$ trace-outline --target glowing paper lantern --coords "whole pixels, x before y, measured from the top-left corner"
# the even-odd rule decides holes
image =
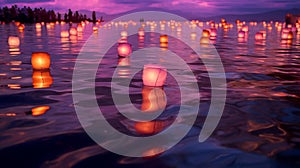
[[[208,37],[209,39],[210,35],[210,31],[206,29],[205,28],[202,32],[202,37]]]
[[[36,23],[35,27],[36,27],[37,30],[40,30],[42,25],[40,23]]]
[[[49,106],[40,106],[32,108],[31,113],[32,111],[31,115],[32,113],[32,116],[38,116],[46,113],[50,108]]]
[[[245,32],[246,33],[247,33],[249,29],[248,30],[248,26],[244,25],[243,25],[241,30]]]
[[[50,55],[48,53],[44,52],[35,52],[33,53],[32,54],[31,61],[33,69],[38,70],[42,70],[49,69],[50,67]]]
[[[255,40],[263,40],[264,39],[263,34],[264,33],[257,32],[255,35]]]
[[[210,44],[210,39],[207,37],[201,37],[200,40],[200,44]]]
[[[11,48],[18,48],[20,44],[20,40],[19,37],[11,36],[9,36],[8,40],[8,44],[10,47]]]
[[[120,57],[118,60],[118,66],[122,66],[122,67],[126,66],[130,66],[130,61],[129,57]]]
[[[152,65],[148,64],[149,65],[144,65],[143,74],[142,76],[143,84],[147,86],[163,86],[166,80],[167,75],[167,71],[164,67],[156,65]]]
[[[144,29],[143,28],[139,28],[138,31],[138,36],[144,36],[145,34]]]
[[[291,30],[288,34],[287,40],[288,39],[289,40],[293,39],[293,32]]]
[[[48,71],[44,71],[34,70],[32,76],[32,80],[33,88],[49,88],[53,83],[53,79],[51,75],[49,69]]]
[[[93,31],[94,33],[98,32],[98,27],[97,26],[93,26]]]
[[[166,35],[161,35],[160,38],[160,43],[168,43],[168,36]]]
[[[20,31],[23,31],[25,28],[24,24],[20,24],[18,27],[19,32]]]
[[[77,34],[77,29],[73,27],[71,28],[70,28],[69,32],[71,36],[76,36]]]
[[[217,36],[217,29],[213,28],[211,28],[210,31],[210,37],[211,39],[215,39]]]
[[[124,39],[126,39],[128,35],[129,34],[125,31],[123,31],[119,34],[121,34],[121,38]]]
[[[61,33],[61,37],[64,38],[68,38],[69,36],[69,32],[67,31],[62,31]]]
[[[247,34],[243,31],[239,31],[238,34],[238,38],[245,38],[245,34]]]
[[[79,24],[77,28],[77,32],[83,32],[83,28],[81,24]]]
[[[162,131],[167,125],[164,121],[151,121],[147,122],[139,122],[135,123],[135,125],[134,126],[137,133],[145,135],[154,134],[155,134]]]
[[[259,31],[259,32],[263,34],[263,39],[266,39],[266,31],[265,30]]]
[[[150,87],[143,87],[142,92],[142,103],[141,110],[144,112],[154,112],[162,110],[164,110],[167,104],[166,97],[165,93],[162,88],[160,88],[154,87],[156,88]]]
[[[130,44],[128,43],[119,43],[118,46],[117,51],[118,49],[118,55],[122,57],[126,57],[130,55],[132,51],[132,48]]]

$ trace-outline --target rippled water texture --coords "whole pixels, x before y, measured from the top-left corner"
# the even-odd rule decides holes
[[[300,138],[300,36],[295,36],[291,45],[280,43],[280,32],[275,29],[267,30],[267,40],[257,43],[254,38],[256,32],[265,29],[261,24],[250,26],[247,40],[238,40],[236,26],[226,31],[218,28],[218,37],[214,44],[221,57],[225,69],[228,87],[226,104],[222,119],[210,139],[202,143],[198,143],[198,136],[210,104],[211,92],[208,71],[195,53],[175,38],[169,38],[168,49],[182,57],[193,71],[198,81],[201,97],[201,103],[198,118],[188,135],[178,144],[173,148],[155,157],[133,158],[120,156],[107,151],[96,144],[83,130],[77,118],[72,99],[72,75],[76,59],[82,47],[90,36],[98,36],[97,32],[93,33],[91,24],[86,25],[84,32],[80,35],[68,38],[61,38],[60,34],[62,30],[68,30],[70,25],[55,25],[48,29],[44,26],[41,32],[37,32],[34,25],[26,25],[24,32],[19,32],[14,24],[0,26],[0,84],[0,149],[1,167],[59,167],[214,167],[275,167],[300,166],[300,152],[299,148]],[[129,72],[125,69],[133,60],[118,58],[115,45],[106,54],[99,67],[95,81],[96,87],[97,100],[103,111],[105,116],[114,127],[127,134],[137,136],[148,136],[161,131],[173,122],[180,106],[180,92],[176,80],[169,75],[167,79],[167,85],[162,89],[152,90],[142,85],[141,72],[134,75],[129,88],[131,101],[136,107],[149,112],[150,108],[165,108],[165,113],[156,120],[145,125],[132,122],[119,114],[111,99],[110,87],[111,77],[117,65],[122,66],[117,73],[120,78],[126,78]],[[50,70],[41,72],[32,70],[30,59],[32,52],[48,52],[51,56],[52,61]],[[139,41],[137,35],[129,36],[128,41],[133,44],[133,51],[148,47],[159,47],[159,34],[153,33],[146,33],[144,41]],[[8,36],[20,36],[21,46],[17,49],[10,49],[7,43]],[[91,89],[83,84],[79,91]],[[164,150],[159,148],[144,151],[149,153],[159,150]],[[211,78],[218,78],[220,74],[214,74]],[[117,29],[113,25],[110,29]],[[120,88],[125,87],[118,83]],[[200,41],[198,36],[195,41]],[[174,37],[178,35],[174,31]]]

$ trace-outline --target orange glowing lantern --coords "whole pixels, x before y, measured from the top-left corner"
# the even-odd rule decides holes
[[[266,31],[265,30],[259,31],[259,32],[263,34],[263,39],[266,39]]]
[[[288,34],[287,40],[288,39],[289,40],[293,39],[293,32],[291,30]]]
[[[61,33],[61,37],[64,38],[68,38],[69,36],[69,32],[67,31],[62,31]]]
[[[11,48],[18,48],[20,44],[20,40],[19,37],[11,36],[9,36],[8,40],[8,44],[10,47]]]
[[[38,70],[42,70],[49,69],[50,67],[50,55],[48,53],[44,52],[35,52],[33,53],[32,54],[31,61],[33,69]]]
[[[36,27],[37,30],[40,30],[42,26],[40,23],[36,23],[35,27]]]
[[[18,27],[19,32],[20,31],[23,31],[25,28],[24,24],[20,24]]]
[[[70,28],[69,32],[71,36],[76,36],[77,34],[77,29],[73,27],[71,28]]]
[[[167,125],[164,121],[150,121],[148,122],[139,122],[135,123],[135,125],[134,126],[137,133],[145,135],[154,134],[161,132]]]
[[[263,34],[264,33],[257,32],[255,35],[255,40],[263,40],[264,39]]]
[[[201,37],[200,40],[200,44],[210,44],[210,39],[207,37]]]
[[[156,112],[162,110],[164,110],[167,104],[166,97],[165,93],[162,88],[160,88],[154,87],[156,88],[150,87],[143,87],[142,92],[142,103],[141,110],[144,112]]]
[[[160,43],[168,43],[168,36],[166,35],[161,35],[160,38]]]
[[[31,113],[32,111],[32,116],[38,116],[46,113],[50,108],[49,106],[40,106],[32,108]]]
[[[122,67],[126,66],[130,66],[130,61],[129,57],[120,57],[118,60],[118,66],[122,66]]]
[[[239,31],[238,34],[238,38],[245,38],[245,32],[243,31]]]
[[[166,80],[167,75],[167,71],[164,67],[156,65],[152,65],[148,64],[149,65],[144,65],[143,74],[142,76],[143,84],[147,86],[155,86],[155,87],[159,86],[163,86]]]
[[[143,28],[139,28],[138,31],[138,36],[144,36],[145,34],[144,29]]]
[[[32,76],[33,89],[34,88],[38,88],[36,89],[45,88],[49,88],[53,83],[53,79],[51,75],[49,70],[47,71],[42,71],[34,70]]]
[[[83,32],[83,28],[81,24],[79,24],[77,28],[77,32]]]
[[[247,25],[243,25],[241,30],[245,32],[246,34],[249,30]]]
[[[209,39],[210,35],[210,31],[206,29],[205,28],[202,32],[202,37],[208,37]]]
[[[130,55],[132,51],[132,48],[130,44],[128,43],[119,43],[118,46],[117,51],[118,49],[118,55],[122,57],[126,57]]]
[[[97,26],[93,26],[93,31],[94,33],[98,32],[98,27]]]

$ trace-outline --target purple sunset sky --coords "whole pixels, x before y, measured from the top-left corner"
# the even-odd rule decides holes
[[[300,7],[300,0],[253,0],[255,1],[233,0],[218,1],[216,0],[0,0],[1,6],[8,5],[17,4],[18,6],[45,7],[50,9],[54,9],[60,11],[65,11],[70,8],[73,10],[93,10],[110,14],[117,14],[122,12],[126,12],[132,10],[139,9],[160,8],[164,10],[174,10],[179,11],[185,13],[192,13],[202,15],[208,15],[235,14],[256,13],[263,12],[280,9],[288,9],[298,7]]]

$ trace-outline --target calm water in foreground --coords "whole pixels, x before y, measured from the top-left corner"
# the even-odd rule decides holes
[[[280,42],[280,33],[273,27],[272,31],[267,30],[267,39],[263,42],[255,42],[254,36],[257,31],[265,29],[262,25],[254,26],[249,26],[249,34],[247,40],[238,41],[236,26],[228,31],[218,30],[218,36],[215,46],[222,60],[226,74],[228,87],[226,104],[222,119],[210,139],[202,143],[198,143],[197,139],[210,104],[211,93],[210,84],[207,71],[197,56],[180,42],[173,38],[169,39],[169,49],[182,57],[192,69],[198,81],[201,95],[201,103],[198,118],[192,129],[184,139],[173,148],[157,156],[144,158],[131,158],[114,154],[98,146],[83,130],[77,118],[72,99],[72,77],[75,61],[82,47],[90,36],[97,36],[92,30],[92,24],[86,25],[83,35],[64,39],[60,37],[61,30],[67,30],[69,25],[57,25],[48,30],[44,26],[41,32],[36,31],[35,26],[27,25],[25,31],[20,33],[12,23],[11,25],[0,25],[0,141],[0,149],[1,167],[122,167],[255,167],[296,167],[300,165],[300,45],[300,36],[295,36],[291,45],[285,45]],[[98,103],[113,126],[128,134],[142,136],[149,133],[142,130],[124,117],[119,114],[113,105],[109,88],[112,74],[117,65],[124,66],[118,74],[120,78],[126,78],[129,72],[125,68],[130,64],[130,60],[118,58],[115,45],[106,55],[98,71],[96,81],[96,91]],[[158,104],[166,104],[166,115],[156,119],[150,133],[157,133],[169,125],[176,117],[180,101],[177,84],[173,78],[169,76],[165,87],[152,96],[156,97]],[[130,88],[130,97],[133,104],[138,108],[144,108],[147,104],[147,95],[151,89],[142,86],[141,71],[134,76]],[[31,53],[38,51],[48,52],[51,56],[52,60],[50,71],[44,72],[33,71],[31,65]],[[133,44],[133,50],[149,47],[159,47],[159,35],[154,33],[147,33],[143,42],[138,40],[135,34],[127,39]],[[21,44],[19,50],[10,50],[6,39],[12,35],[21,37]],[[161,97],[164,93],[167,98],[167,102],[161,102],[165,100]],[[81,89],[90,89],[83,85]],[[174,37],[178,36],[175,31]]]

